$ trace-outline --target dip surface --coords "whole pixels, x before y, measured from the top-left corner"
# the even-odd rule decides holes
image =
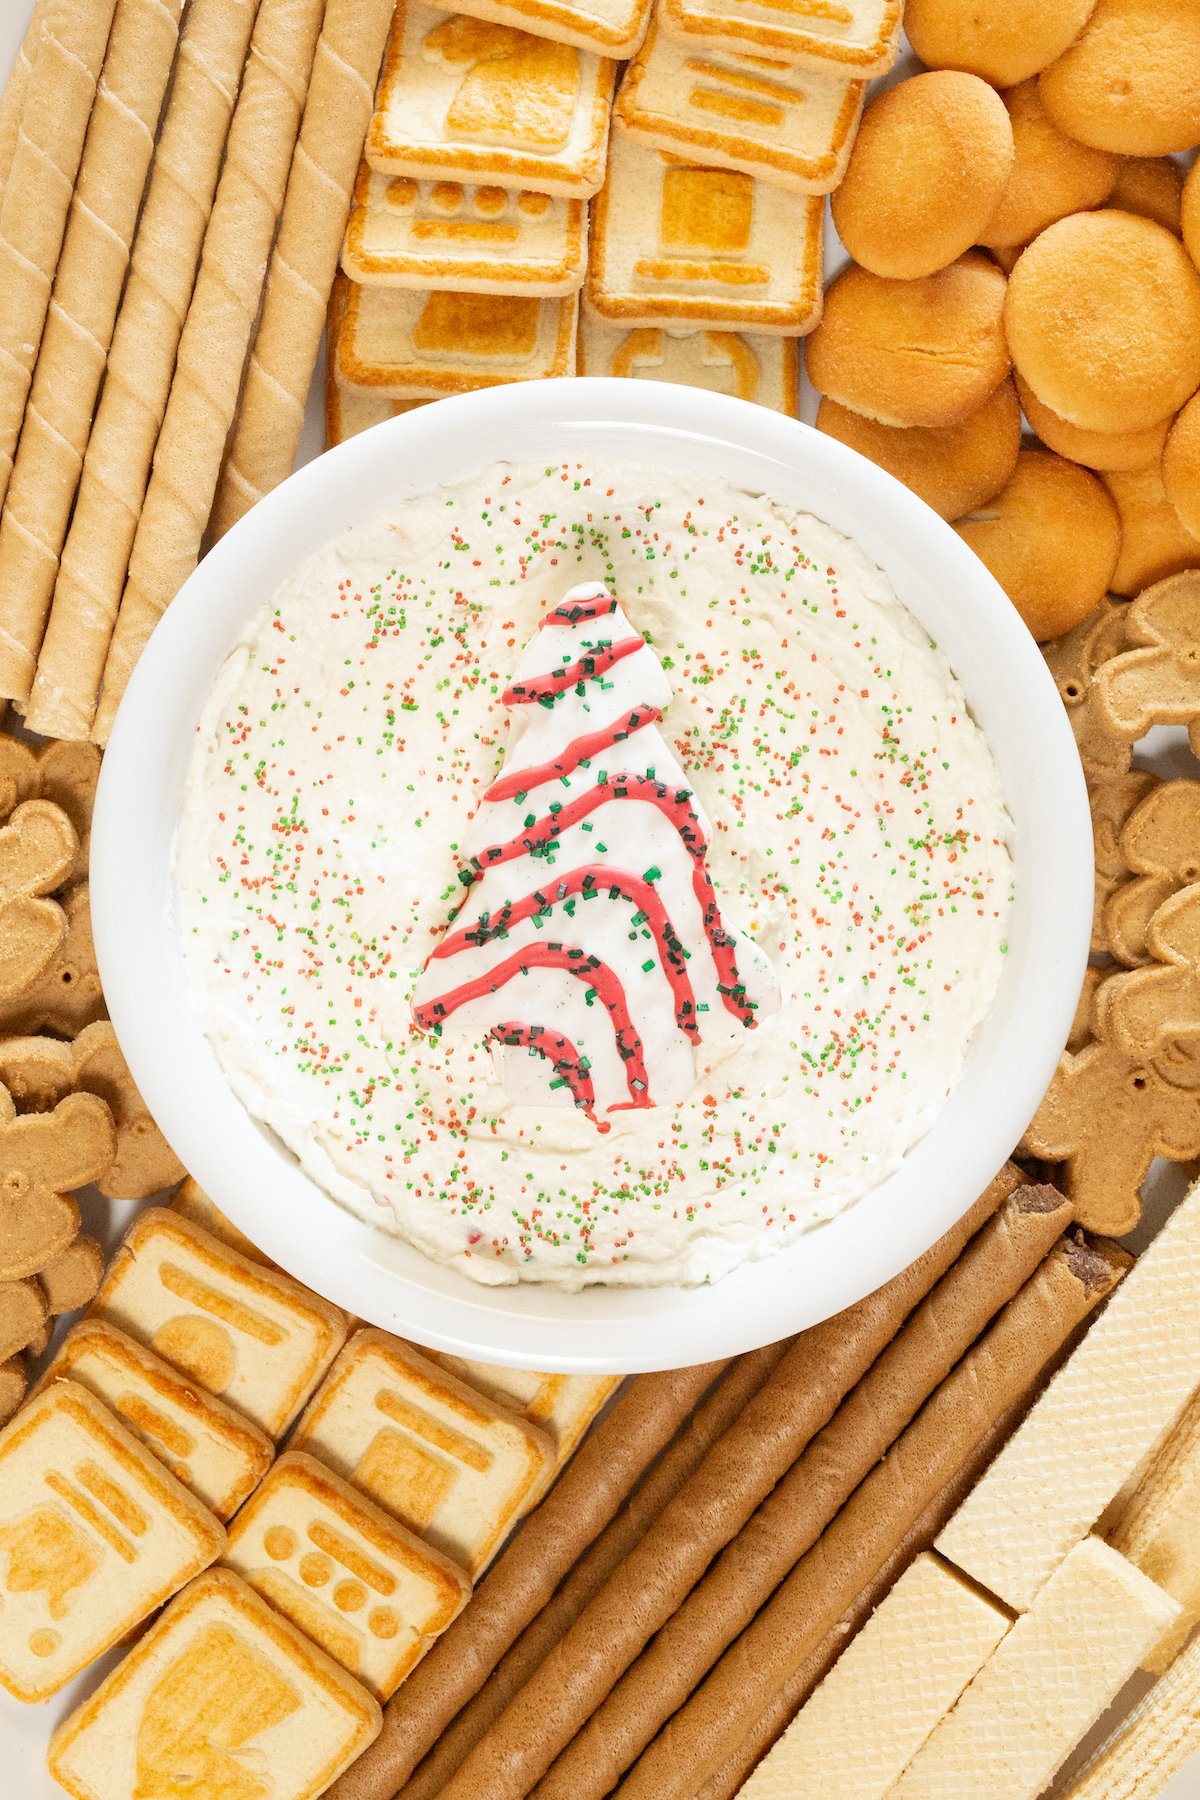
[[[648,468],[574,464],[495,467],[476,479],[398,504],[393,517],[337,538],[285,583],[229,658],[206,707],[189,773],[177,850],[180,914],[193,1005],[235,1092],[336,1200],[482,1281],[697,1283],[774,1250],[879,1184],[933,1121],[997,992],[1011,895],[1010,826],[991,755],[945,660],[856,545],[814,517],[713,479],[700,486]],[[782,994],[781,1008],[750,1029],[695,1046],[696,1087],[681,1104],[614,1113],[605,1133],[577,1109],[511,1100],[484,1038],[425,1036],[410,1017],[417,977],[463,898],[461,843],[503,760],[510,719],[500,699],[545,613],[580,581],[605,581],[656,653],[673,691],[660,728],[713,827],[708,864],[723,910],[769,960]]]

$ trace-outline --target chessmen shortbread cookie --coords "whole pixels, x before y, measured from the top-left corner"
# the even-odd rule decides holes
[[[342,259],[346,273],[356,282],[407,288],[556,296],[576,292],[582,283],[587,260],[587,202],[526,190],[380,175],[364,164],[358,179]]]
[[[564,1465],[607,1400],[619,1384],[621,1377],[545,1373],[507,1368],[447,1354],[425,1352],[428,1358],[498,1404],[518,1412],[532,1424],[547,1432],[556,1448],[552,1474]]]
[[[799,340],[780,336],[753,335],[715,329],[697,330],[645,327],[629,330],[607,324],[585,309],[580,318],[578,374],[644,378],[698,387],[752,401],[794,418],[798,416]]]
[[[171,1203],[172,1210],[250,1260],[265,1266],[276,1266],[252,1242],[215,1204],[202,1188],[189,1176],[182,1182]]]
[[[401,1525],[314,1458],[296,1451],[282,1456],[248,1504],[241,1511],[231,1531],[225,1561],[279,1611],[383,1701],[391,1695],[439,1633],[447,1627],[469,1599],[472,1585],[461,1569]]]
[[[151,1208],[136,1219],[113,1261],[95,1302],[95,1311],[230,1404],[274,1438],[280,1434],[313,1391],[346,1338],[346,1317],[337,1309],[285,1275],[250,1261],[172,1211]]]
[[[399,0],[366,149],[368,164],[385,174],[534,188],[553,194],[587,199],[604,181],[607,132],[615,71],[613,61],[490,21],[442,12],[417,0]]]
[[[186,1589],[99,1687],[54,1733],[48,1757],[51,1774],[75,1800],[147,1800],[187,1792],[219,1800],[315,1800],[377,1736],[383,1719],[377,1702],[364,1688],[278,1614],[233,1572],[222,1568],[206,1574]]]
[[[893,60],[901,16],[901,0],[664,0],[661,17],[664,29],[686,42],[715,46],[747,54],[777,54],[791,61],[841,67],[865,79],[886,72]]]
[[[337,376],[338,345],[352,284],[343,273],[335,277],[329,303],[327,329],[327,352],[325,364],[325,417],[326,447],[332,447],[376,425],[426,403],[421,400],[392,400],[345,387]],[[173,1204],[186,1213],[186,1204],[181,1205],[185,1190],[192,1184],[186,1183]],[[231,1241],[221,1229],[208,1228],[225,1241]],[[206,1205],[212,1204],[197,1187],[195,1192]],[[205,1225],[205,1219],[196,1213],[196,1222]]]
[[[632,136],[656,148],[709,164],[736,169],[806,194],[824,194],[835,187],[844,173],[862,107],[866,82],[836,68],[826,69],[699,47],[672,39],[655,23],[625,76],[613,112]]]
[[[433,5],[507,25],[621,62],[634,54],[644,37],[652,0],[469,0],[465,6],[456,6],[453,0],[432,0]]]
[[[431,398],[516,381],[574,374],[578,304],[577,295],[554,299],[445,292],[419,293],[405,289],[352,286],[337,346],[336,377],[344,387],[391,399]]]
[[[0,1436],[0,1683],[19,1699],[34,1703],[50,1696],[221,1555],[226,1541],[221,1525],[92,1394],[74,1383],[61,1381],[31,1401]]]
[[[497,1406],[384,1332],[368,1329],[355,1334],[299,1422],[293,1443],[336,1470],[473,1576],[484,1566],[554,1462],[550,1438],[507,1409]]]
[[[818,323],[822,301],[822,202],[819,197],[795,195],[743,173],[685,163],[639,143],[618,127],[613,131],[608,182],[593,206],[590,262],[586,287],[587,301],[603,319],[628,326],[687,323],[802,335]]]
[[[180,1374],[157,1355],[101,1319],[85,1319],[68,1334],[43,1380],[45,1384],[68,1378],[94,1393],[150,1451],[223,1522],[229,1519],[263,1479],[274,1457],[274,1442],[261,1430]]]

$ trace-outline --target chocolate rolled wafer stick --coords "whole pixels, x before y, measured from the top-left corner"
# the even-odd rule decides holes
[[[1115,1246],[1067,1241],[1055,1250],[933,1396],[889,1452],[682,1709],[673,1716],[616,1790],[621,1800],[689,1800],[737,1747],[746,1720],[767,1709],[819,1644],[855,1596],[869,1583],[938,1492],[952,1481],[981,1439],[1019,1398],[1084,1317],[1117,1282],[1132,1260]]]
[[[98,410],[89,439],[72,522],[62,553],[49,620],[26,716],[30,728],[46,735],[71,739],[87,738],[164,412],[258,4],[258,0],[191,0],[180,44],[173,83],[140,220]]]
[[[833,1416],[565,1750],[535,1792],[540,1800],[601,1800],[751,1620],[992,1319],[1031,1276],[1071,1220],[1070,1203],[1053,1187],[1024,1187],[1009,1197],[920,1305]]]
[[[213,530],[219,536],[291,471],[303,428],[305,405],[314,371],[364,142],[373,112],[375,89],[395,0],[328,0],[300,135],[292,165],[280,227],[267,277],[262,313],[214,511]]]
[[[640,1539],[726,1429],[730,1427],[785,1354],[791,1340],[743,1355],[732,1363],[673,1442],[664,1451],[618,1513],[580,1559],[551,1598],[507,1652],[477,1694],[454,1719],[402,1789],[396,1800],[435,1800],[442,1787]]]
[[[175,57],[183,0],[119,0],[97,91],[17,454],[0,523],[0,694],[22,700],[28,697],[53,592],[61,549],[109,350],[163,102]]]
[[[20,127],[37,48],[43,35],[47,13],[55,0],[37,0],[31,20],[0,99],[0,192],[7,181]]]
[[[117,0],[56,0],[46,11],[43,31],[34,53],[18,135],[0,205],[0,504],[7,488],[83,148]]]
[[[155,624],[196,564],[212,506],[282,204],[323,11],[323,0],[261,0],[248,64],[232,125],[196,284],[179,347],[171,389],[131,555],[128,577],[105,667],[103,692],[94,731],[96,741],[105,742],[127,680]]]

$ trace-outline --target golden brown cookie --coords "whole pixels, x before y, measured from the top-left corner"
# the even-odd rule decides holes
[[[1194,263],[1200,266],[1200,160],[1192,165],[1185,180],[1181,201],[1181,230],[1184,242]]]
[[[1094,470],[1120,470],[1141,468],[1158,461],[1166,442],[1170,421],[1166,420],[1137,432],[1102,433],[1084,430],[1061,419],[1040,401],[1018,373],[1015,379],[1021,405],[1029,424],[1046,446],[1058,454]]]
[[[47,896],[60,885],[74,865],[78,850],[77,836],[63,809],[43,800],[31,800],[19,804],[6,825],[0,828],[0,1001],[10,1001],[39,979],[61,948],[68,930],[61,906]]]
[[[80,883],[64,892],[60,903],[66,920],[66,934],[59,950],[36,982],[8,1001],[0,999],[0,1034],[33,1034],[50,1031],[71,1038],[105,1012],[92,934],[88,884]]]
[[[956,529],[994,575],[1038,640],[1056,638],[1084,621],[1105,594],[1119,553],[1119,527],[1116,509],[1099,480],[1084,469],[1049,452],[1037,449],[1021,451],[1013,476],[1004,489],[972,517],[958,521]]]
[[[74,1059],[71,1045],[58,1039],[42,1036],[11,1037],[0,1041],[0,1083],[9,1091],[18,1112],[44,1112],[50,1110],[74,1088]]]
[[[1095,686],[1097,671],[1125,648],[1128,604],[1106,597],[1084,622],[1061,637],[1043,645],[1041,650],[1067,712],[1081,761],[1090,784],[1113,779],[1129,770],[1133,741],[1141,733],[1116,724],[1098,703]]]
[[[913,281],[888,280],[851,264],[826,292],[823,320],[807,342],[807,371],[816,390],[839,403],[888,425],[943,426],[958,423],[983,404],[1008,373],[1009,359],[1003,324],[1005,276],[986,256],[972,251],[939,273]]]
[[[1176,237],[1149,219],[1109,209],[1075,214],[1046,228],[1022,254],[1009,280],[1004,319],[1014,363],[1037,397],[1063,419],[1090,431],[1127,432],[1155,425],[1176,411],[1200,385],[1200,275]]]
[[[88,1236],[80,1235],[68,1249],[39,1271],[38,1280],[46,1299],[47,1311],[53,1316],[78,1309],[88,1304],[98,1290],[104,1269],[104,1256],[99,1244]]]
[[[1121,523],[1121,553],[1110,584],[1113,592],[1130,597],[1176,573],[1200,566],[1200,540],[1187,531],[1166,494],[1160,467],[1154,464],[1138,470],[1105,473],[1102,478],[1117,506]]]
[[[39,1271],[69,1248],[79,1229],[79,1210],[70,1193],[103,1177],[115,1154],[116,1138],[112,1119],[104,1103],[90,1094],[71,1094],[50,1113],[18,1116],[6,1090],[0,1089],[0,1281],[18,1281]]]
[[[75,1040],[73,1052],[76,1088],[99,1096],[107,1105],[116,1125],[117,1145],[114,1161],[98,1183],[101,1192],[110,1197],[129,1200],[145,1199],[175,1185],[187,1173],[156,1126],[130,1074],[111,1022],[99,1021],[86,1027]]]
[[[28,1381],[25,1365],[20,1356],[14,1355],[0,1365],[0,1425],[5,1424],[15,1413],[25,1397]]]
[[[27,1349],[38,1337],[47,1323],[48,1311],[45,1296],[37,1280],[24,1279],[0,1282],[0,1359],[5,1360]]]
[[[1126,641],[1094,666],[1091,694],[1098,720],[1113,733],[1130,740],[1140,737],[1155,724],[1191,724],[1192,751],[1200,754],[1196,725],[1200,717],[1200,661],[1196,656],[1196,620],[1200,613],[1200,574],[1193,570],[1169,577],[1142,592],[1132,604],[1122,608]]]
[[[980,233],[978,242],[995,249],[1023,246],[1048,225],[1076,211],[1099,206],[1108,198],[1121,165],[1117,157],[1081,144],[1058,131],[1041,106],[1037,81],[1031,79],[1007,90],[1002,97],[1009,113],[1016,160],[1011,178],[997,208]]]
[[[1123,775],[1090,785],[1090,808],[1094,846],[1095,882],[1092,938],[1090,948],[1093,955],[1110,951],[1107,912],[1109,901],[1122,885],[1128,886],[1130,872],[1122,842],[1122,833],[1128,819],[1158,784],[1158,777],[1147,771],[1131,771]]]
[[[1009,182],[1014,166],[1013,134],[1004,104],[994,90],[975,76],[948,70],[921,73],[882,94],[864,114],[844,177],[832,197],[833,220],[852,259],[877,275],[907,279],[929,275],[948,266],[980,239]]]
[[[1164,491],[1185,530],[1200,541],[1200,397],[1194,397],[1180,412],[1170,429],[1161,463],[1161,474]]]
[[[102,755],[97,746],[91,743],[52,741],[41,750],[37,758],[37,791],[40,797],[59,805],[70,820],[79,840],[79,854],[70,878],[75,881],[87,878],[91,823]]]
[[[1184,170],[1170,158],[1148,158],[1130,157],[1121,162],[1115,183],[1108,198],[1111,207],[1150,218],[1177,235],[1181,233]]]
[[[1015,467],[1021,439],[1020,408],[1012,382],[1005,379],[981,407],[956,424],[938,428],[903,428],[886,425],[843,407],[826,398],[821,400],[816,417],[817,429],[852,447],[898,479],[947,520],[953,520],[985,503],[1007,482]]]
[[[1078,40],[1040,77],[1043,104],[1060,129],[1086,144],[1123,154],[1150,158],[1188,149],[1200,142],[1200,10],[1192,0],[1098,0]]]
[[[903,21],[910,41],[921,60],[931,67],[969,70],[998,87],[1008,87],[1037,73],[1061,55],[1072,44],[1086,22],[1095,0],[907,0]]]

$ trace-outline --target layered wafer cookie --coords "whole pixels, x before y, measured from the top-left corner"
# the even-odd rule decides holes
[[[1200,1639],[1195,1639],[1176,1659],[1169,1670],[1149,1691],[1113,1735],[1062,1792],[1058,1800],[1151,1800],[1200,1750]]]
[[[472,1390],[387,1333],[369,1329],[355,1334],[300,1421],[292,1444],[329,1465],[473,1577],[486,1565],[553,1463],[553,1446],[547,1434]]]
[[[336,348],[336,379],[349,389],[386,399],[429,399],[494,385],[573,374],[575,368],[578,298],[574,294],[560,299],[437,292],[423,294],[404,289],[352,286]]]
[[[828,1800],[883,1800],[918,1749],[962,1694],[1009,1628],[1010,1617],[939,1558],[926,1552],[910,1566],[742,1789],[739,1800],[792,1800],[793,1795],[821,1793]]]
[[[1015,1610],[1024,1611],[1069,1550],[1084,1537],[1169,1430],[1200,1381],[1200,1187],[1195,1187],[1160,1232],[1020,1429],[937,1540],[940,1551]]]
[[[358,179],[342,257],[344,270],[355,282],[425,290],[436,288],[465,292],[565,295],[582,286],[587,257],[587,202],[522,189],[510,190],[498,186],[380,175],[364,164]]]
[[[379,1734],[381,1709],[367,1691],[266,1603],[232,1571],[221,1568],[192,1583],[91,1696],[55,1732],[48,1757],[51,1774],[75,1800],[143,1800],[188,1790],[222,1800],[313,1800]]]
[[[1036,1800],[1073,1749],[1109,1705],[1149,1649],[1177,1617],[1178,1604],[1102,1541],[1089,1537],[1072,1550],[909,1765],[892,1792],[895,1800],[942,1800],[950,1793],[963,1800]]]
[[[1108,1528],[1108,1542],[1179,1602],[1182,1609],[1177,1623],[1146,1659],[1145,1666],[1158,1674],[1167,1669],[1200,1620],[1200,1398],[1194,1397],[1178,1423],[1117,1504],[1116,1516]]]
[[[273,1438],[280,1434],[314,1390],[347,1335],[344,1314],[287,1276],[248,1260],[172,1211],[150,1208],[136,1219],[115,1257],[97,1297],[94,1311],[238,1410]]]
[[[843,68],[864,79],[885,72],[893,60],[900,24],[901,0],[664,0],[662,14],[664,30],[686,42],[719,47],[745,54],[776,54],[787,60]]]
[[[0,1684],[28,1703],[49,1697],[222,1553],[226,1535],[218,1522],[93,1395],[72,1382],[55,1383],[21,1410],[0,1438]]]
[[[810,195],[833,190],[844,173],[863,104],[866,82],[841,69],[802,65],[695,46],[670,37],[655,23],[625,76],[613,113],[631,135],[652,147],[706,164],[732,168]]]
[[[471,1583],[460,1568],[416,1536],[316,1459],[296,1451],[281,1457],[231,1529],[225,1561],[278,1610],[382,1701],[391,1695],[439,1633],[448,1626],[470,1597]]]
[[[817,197],[795,195],[742,173],[681,162],[639,143],[618,126],[612,136],[608,182],[593,204],[590,257],[586,286],[587,302],[604,321],[627,326],[710,325],[798,336],[812,329],[819,319],[822,300],[822,201]]]
[[[585,309],[579,321],[578,374],[650,379],[698,387],[752,401],[792,417],[798,417],[799,350],[797,339],[710,329],[645,327],[629,330],[610,325]]]
[[[608,122],[615,70],[613,61],[502,24],[438,10],[418,0],[398,0],[366,154],[369,164],[381,173],[464,182],[490,181],[509,187],[527,186],[552,194],[587,199],[604,181]]]

